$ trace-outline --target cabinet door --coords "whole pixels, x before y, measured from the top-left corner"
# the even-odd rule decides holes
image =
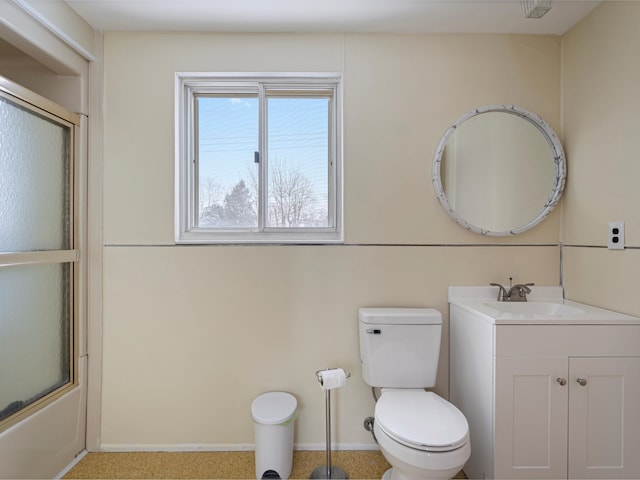
[[[604,357],[602,358],[571,358],[569,363],[570,379],[569,408],[569,478],[640,478],[640,357]]]
[[[567,358],[526,358],[498,357],[496,361],[495,434],[495,477],[505,479],[567,478],[567,412],[568,396],[567,373]]]

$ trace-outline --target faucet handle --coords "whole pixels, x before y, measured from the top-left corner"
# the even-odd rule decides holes
[[[513,287],[513,290],[518,290],[521,296],[525,294],[531,293],[531,289],[528,287],[533,284],[518,284]]]

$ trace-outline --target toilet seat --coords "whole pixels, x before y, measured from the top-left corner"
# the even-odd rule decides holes
[[[461,412],[452,404],[432,392],[412,389],[383,389],[375,408],[375,424],[390,437],[397,442],[414,449],[432,452],[445,452],[457,449],[468,442],[469,429],[467,420]]]

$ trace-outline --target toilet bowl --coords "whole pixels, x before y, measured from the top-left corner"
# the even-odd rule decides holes
[[[466,418],[455,406],[434,393],[419,389],[383,389],[375,408],[374,433],[384,456],[393,468],[385,473],[383,480],[450,479],[460,471],[470,456],[469,430]]]

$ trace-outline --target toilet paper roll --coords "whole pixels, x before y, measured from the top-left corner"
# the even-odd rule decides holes
[[[337,369],[332,369],[320,371],[319,374],[321,380],[320,385],[323,390],[329,390],[333,389],[340,388],[346,385],[346,375],[345,371],[341,368],[335,368]]]

